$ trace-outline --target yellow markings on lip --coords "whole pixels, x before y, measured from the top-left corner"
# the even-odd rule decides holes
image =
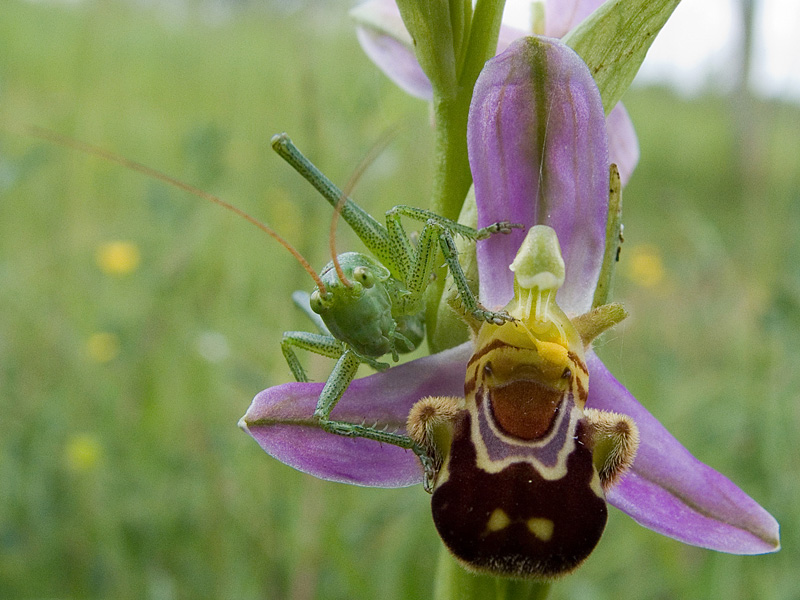
[[[532,534],[542,541],[546,542],[550,540],[552,537],[554,529],[554,524],[552,520],[544,518],[532,518],[527,521],[528,528]]]
[[[568,354],[568,349],[564,346],[557,343],[538,340],[533,340],[540,357],[547,363],[559,371],[558,375],[560,375],[560,371],[567,366],[569,358]]]
[[[534,517],[529,519],[525,522],[529,530],[535,537],[544,542],[549,542],[552,538],[554,530],[554,523],[551,519]],[[512,522],[507,513],[500,508],[496,508],[491,514],[487,522],[485,535],[501,531],[507,528]]]
[[[491,513],[486,526],[487,533],[491,533],[499,531],[506,528],[511,522],[509,516],[502,509],[498,508]]]
[[[596,470],[593,474],[592,479],[590,483],[590,487],[594,494],[600,498],[605,499],[605,494],[603,490],[601,481],[599,476]]]

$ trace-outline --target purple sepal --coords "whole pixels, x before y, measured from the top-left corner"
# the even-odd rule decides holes
[[[426,100],[432,100],[433,93],[431,84],[417,60],[413,47],[413,41],[404,24],[398,8],[394,0],[369,0],[358,5],[350,12],[356,23],[357,38],[368,57],[395,83],[402,89],[411,95]]]
[[[622,103],[618,103],[607,116],[606,120],[608,135],[610,162],[616,163],[620,173],[621,183],[623,187],[627,184],[639,160],[640,152],[638,140],[632,121]]]
[[[397,85],[407,93],[415,97],[430,101],[433,97],[433,92],[431,84],[417,60],[413,50],[395,38],[379,31],[365,26],[358,26],[356,30],[357,38],[367,56]]]
[[[640,445],[632,469],[607,495],[608,501],[647,528],[689,544],[733,554],[757,554],[777,551],[780,547],[778,523],[771,515],[727,478],[696,459],[614,378],[595,354],[590,352],[587,356],[590,378],[588,407],[626,414],[633,418],[640,431]]]
[[[402,487],[422,482],[422,471],[419,460],[413,452],[391,445],[360,438],[348,438],[323,432],[311,419],[324,383],[289,383],[270,388],[258,394],[240,422],[240,427],[249,433],[267,453],[288,465],[322,479],[371,487]],[[412,405],[421,398],[429,395],[463,396],[465,366],[472,352],[472,344],[466,343],[450,350],[422,358],[352,382],[331,414],[330,419],[378,427],[404,435],[407,416]]]
[[[406,92],[415,97],[429,101],[433,100],[433,92],[431,84],[418,62],[413,49],[413,43],[406,29],[397,6],[394,0],[368,0],[355,8],[351,13],[356,20],[356,28],[357,38],[365,53],[393,82]],[[524,35],[525,31],[506,25],[501,25],[498,42],[497,53],[502,52],[516,39]]]
[[[561,38],[565,36],[568,32],[580,23],[603,3],[604,0],[546,0],[545,5],[545,34],[549,36]]]
[[[554,228],[558,236],[564,260],[567,265],[566,280],[557,297],[560,306],[570,315],[578,315],[589,310],[602,261],[608,201],[608,145],[603,107],[598,90],[586,65],[572,50],[556,39],[527,36],[512,43],[507,51],[488,61],[477,81],[468,120],[468,147],[478,209],[478,226],[485,226],[495,221],[506,220],[527,225],[546,224]],[[498,266],[511,264],[527,231],[518,230],[509,235],[495,236],[479,243],[477,252],[480,275],[480,297],[483,303],[492,308],[505,306],[513,295],[513,273]]]

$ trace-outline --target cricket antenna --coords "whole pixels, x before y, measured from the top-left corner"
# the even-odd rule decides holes
[[[362,159],[347,182],[337,202],[331,221],[329,236],[329,245],[332,261],[339,280],[347,287],[351,287],[352,283],[345,276],[338,259],[338,254],[336,250],[336,231],[340,214],[342,209],[356,185],[365,171],[384,150],[397,134],[399,128],[395,127],[385,131],[373,145]]]
[[[145,165],[84,142],[63,136],[49,130],[33,126],[24,126],[25,131],[29,134],[40,139],[89,154],[118,164],[122,166],[163,182],[179,189],[216,204],[242,217],[269,235],[291,253],[312,278],[317,286],[321,295],[325,296],[327,292],[324,283],[305,258],[290,243],[271,228],[242,210],[220,198],[196,187],[181,181]]]

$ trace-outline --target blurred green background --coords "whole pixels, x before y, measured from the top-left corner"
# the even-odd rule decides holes
[[[355,196],[375,215],[398,203],[426,205],[431,183],[429,113],[424,103],[406,97],[361,54],[342,4],[233,2],[193,5],[99,1],[69,5],[3,1],[0,22],[0,598],[343,598],[429,598],[439,544],[422,489],[362,489],[314,480],[269,458],[235,425],[256,392],[291,378],[279,350],[281,331],[309,327],[288,299],[291,290],[312,288],[306,274],[271,240],[233,214],[123,168],[19,133],[22,124],[38,125],[116,151],[222,196],[277,228],[319,267],[325,263],[329,207],[269,148],[270,135],[284,130],[335,181],[344,182],[374,141],[399,122],[400,135],[365,174]],[[615,373],[696,456],[726,474],[775,515],[782,525],[783,551],[772,555],[741,558],[690,547],[645,530],[614,509],[601,545],[581,569],[555,586],[551,598],[797,598],[800,397],[800,143],[800,110],[794,105],[723,94],[683,100],[666,89],[639,89],[624,98],[642,143],[642,160],[625,194],[625,240],[615,292],[633,315],[599,349]],[[352,234],[341,229],[339,248],[359,248]],[[323,379],[332,365],[321,359],[312,369]]]

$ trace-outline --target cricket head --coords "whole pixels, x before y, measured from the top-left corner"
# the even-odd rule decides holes
[[[351,345],[358,353],[377,358],[391,350],[392,340],[391,334],[394,323],[391,313],[392,302],[386,285],[391,273],[376,260],[362,253],[348,252],[338,256],[337,260],[340,270],[331,261],[321,272],[320,277],[324,285],[324,293],[317,287],[312,293],[310,299],[311,309],[321,316],[333,336]]]

